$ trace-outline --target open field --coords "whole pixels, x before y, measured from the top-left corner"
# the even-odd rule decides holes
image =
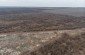
[[[24,8],[0,8],[0,55],[85,55],[85,8],[60,8],[52,7],[54,8],[48,7],[49,8],[44,7],[40,8],[26,8],[22,7]]]

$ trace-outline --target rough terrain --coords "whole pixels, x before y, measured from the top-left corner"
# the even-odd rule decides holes
[[[73,46],[74,48],[73,49],[78,46],[79,46],[80,49],[82,47],[84,49],[84,45],[85,46],[83,42],[81,42],[85,40],[83,38],[85,37],[80,34],[82,34],[85,33],[85,28],[81,28],[83,29],[68,30],[63,30],[49,31],[34,32],[24,33],[12,33],[4,34],[0,34],[0,54],[3,55],[23,55],[21,54],[25,55],[29,55],[31,51],[32,52],[36,54],[33,55],[37,54],[38,55],[43,55],[52,54],[51,53],[52,52],[48,52],[50,53],[47,52],[46,51],[51,51],[51,49],[52,47],[45,47],[43,46],[48,44],[48,46],[50,46],[52,44],[52,46],[54,42],[55,44],[54,40],[61,40],[59,39],[63,38],[62,34],[65,33],[67,33],[69,36],[64,37],[66,39],[64,40],[62,39],[61,43],[60,41],[59,41],[61,44],[67,44],[67,45],[68,47],[69,44],[73,43],[77,42],[76,41],[82,44],[80,45],[75,46],[74,44],[71,46],[70,44],[71,47]],[[63,43],[63,41],[73,41],[74,42],[69,42],[68,45],[67,43]],[[58,47],[54,46],[57,48],[59,48],[60,49],[61,45],[58,45],[58,42],[56,42],[57,46]],[[64,47],[63,45],[61,49],[63,49],[61,50],[58,50],[58,49],[54,51],[58,51],[61,52],[63,50],[64,52],[63,46]],[[77,39],[77,41],[75,38],[76,36],[80,36],[81,35],[81,37],[77,37],[81,39]],[[35,53],[38,51],[34,51],[38,49],[39,49],[41,50],[40,51],[39,53]],[[74,40],[67,40],[67,38],[72,38],[76,40]],[[41,51],[45,51],[44,53],[42,54]],[[80,50],[82,51],[80,52],[84,51],[85,51],[85,50]],[[40,49],[42,47],[44,49]],[[57,54],[55,53],[57,52],[53,53],[53,54]],[[59,54],[61,55],[64,53]],[[77,54],[76,51],[75,54]],[[49,45],[50,42],[51,44]],[[68,51],[70,51],[69,49]],[[45,52],[47,53],[46,54],[45,53]],[[82,54],[84,54],[83,52]]]
[[[0,8],[0,55],[85,55],[85,8],[67,8],[61,7],[63,8],[56,7],[58,8],[54,7],[54,8],[49,7],[45,8],[47,7],[37,8],[23,8],[25,7],[19,8],[21,7],[17,8],[13,7],[15,8]]]

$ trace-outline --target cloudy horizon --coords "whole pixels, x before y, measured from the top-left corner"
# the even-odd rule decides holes
[[[10,6],[23,7],[85,7],[85,0],[0,0],[0,6]]]

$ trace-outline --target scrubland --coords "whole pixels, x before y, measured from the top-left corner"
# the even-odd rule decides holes
[[[85,55],[85,22],[84,11],[83,13],[84,9],[85,8],[80,9],[79,7],[79,11],[76,7],[76,9],[70,8],[0,8],[0,55]]]

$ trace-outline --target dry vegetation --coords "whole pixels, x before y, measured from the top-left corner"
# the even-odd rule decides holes
[[[85,28],[81,28],[83,29],[68,30],[64,30],[52,31],[46,31],[36,32],[18,33],[14,33],[0,34],[0,54],[3,55],[14,55],[12,54],[17,55],[50,55],[48,54],[53,55],[79,55],[77,54],[81,55],[85,55],[85,51],[84,47],[85,49],[85,43],[84,45],[85,41],[85,37],[84,39],[85,35]]]
[[[62,14],[61,14],[62,12],[59,11],[61,9],[59,7],[58,9],[59,13],[55,14],[49,7],[48,9],[42,8],[34,8],[36,9],[32,8],[0,8],[0,55],[85,55],[85,17],[83,16],[75,16],[75,12],[69,13],[68,11],[66,15],[64,14],[66,13]],[[65,12],[66,12],[67,9],[69,11],[70,9],[61,8],[62,11]],[[74,16],[68,15],[68,13],[74,15]],[[79,13],[80,11],[79,12],[73,9],[70,12],[74,10],[75,11]],[[52,12],[49,12],[50,11]]]
[[[55,14],[47,13],[30,13],[32,14],[24,13],[26,14],[22,13],[24,14],[17,14],[5,15],[1,15],[0,18],[0,22],[1,20],[0,25],[0,33],[15,32],[24,32],[35,31],[39,31],[54,30],[61,30],[64,29],[62,30],[69,29],[84,28],[85,26],[85,18],[79,17],[70,16],[66,15]]]
[[[58,39],[54,39],[56,40],[48,42],[47,43],[36,50],[35,50],[31,52],[26,52],[21,55],[85,55],[85,32],[83,33],[82,33],[79,35],[73,36],[75,37],[68,35],[70,34],[64,33],[61,35],[63,36]]]

